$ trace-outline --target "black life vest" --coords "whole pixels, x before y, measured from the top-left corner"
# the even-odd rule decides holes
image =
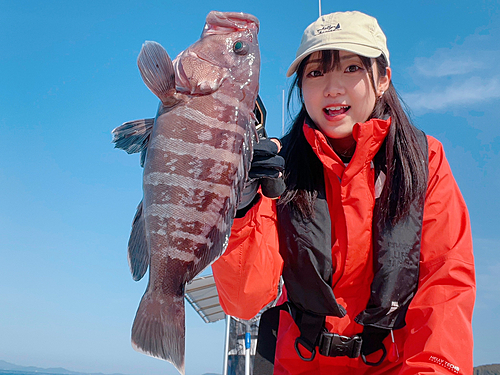
[[[376,199],[372,224],[374,276],[371,286],[371,295],[366,308],[355,318],[356,322],[364,326],[363,334],[349,338],[327,332],[324,326],[326,316],[344,317],[346,313],[345,309],[337,303],[332,288],[333,271],[331,253],[331,221],[323,182],[317,189],[318,193],[314,208],[314,217],[305,220],[294,213],[289,205],[279,205],[278,210],[278,222],[280,249],[284,262],[283,273],[288,299],[288,303],[265,312],[262,317],[255,365],[263,369],[262,362],[269,361],[274,362],[276,335],[276,323],[279,316],[279,311],[284,309],[290,312],[301,333],[295,344],[298,355],[305,360],[312,360],[318,347],[321,354],[330,356],[345,355],[356,357],[361,354],[365,363],[372,365],[380,364],[385,358],[386,351],[382,343],[392,330],[404,328],[407,309],[418,287],[420,248],[424,203],[423,198],[413,202],[407,216],[394,225],[382,221],[380,199]],[[373,159],[376,175],[385,170],[385,150],[383,147]],[[383,349],[383,355],[377,363],[368,362],[364,357],[379,350]],[[425,156],[428,154],[427,138],[423,132],[417,131],[418,137]],[[300,346],[305,347],[311,354],[307,357],[302,355]]]

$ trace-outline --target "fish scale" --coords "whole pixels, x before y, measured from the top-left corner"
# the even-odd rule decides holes
[[[184,51],[172,62],[164,48],[154,42],[145,42],[138,59],[139,70],[146,85],[161,101],[155,118],[128,122],[113,130],[115,146],[130,153],[141,152],[141,163],[144,167],[143,184],[144,195],[134,218],[128,249],[129,263],[134,280],[141,279],[149,267],[149,282],[136,314],[132,329],[132,346],[139,351],[171,362],[184,375],[185,327],[184,294],[185,285],[220,256],[226,248],[231,226],[250,166],[252,151],[252,138],[256,132],[253,113],[258,90],[260,59],[257,37],[259,20],[249,14],[209,12],[201,39]]]

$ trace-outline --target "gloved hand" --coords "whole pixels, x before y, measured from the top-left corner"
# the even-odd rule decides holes
[[[260,185],[264,196],[271,198],[277,198],[285,191],[285,185],[282,173],[285,163],[283,157],[277,155],[280,149],[279,142],[276,138],[262,138],[254,146],[253,157],[249,173],[238,209],[237,217],[242,217],[256,202],[257,192]]]

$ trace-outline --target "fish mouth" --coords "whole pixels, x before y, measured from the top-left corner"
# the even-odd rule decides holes
[[[324,108],[323,111],[325,114],[332,117],[344,114],[345,113],[352,107],[348,105],[336,105],[334,106],[329,106]]]
[[[204,33],[214,34],[212,33],[223,34],[230,32],[246,30],[255,30],[257,33],[259,29],[259,20],[254,16],[246,13],[228,12],[222,12],[212,11],[207,15]]]

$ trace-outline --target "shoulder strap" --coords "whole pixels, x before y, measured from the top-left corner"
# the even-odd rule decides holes
[[[283,276],[289,300],[299,309],[303,311],[324,316],[329,315],[341,317],[345,316],[345,310],[337,302],[331,287],[333,272],[331,254],[331,222],[324,187],[319,189],[314,208],[314,216],[309,219],[305,219],[295,212],[289,204],[278,206],[278,229],[280,248],[280,253],[284,261]]]
[[[382,220],[380,201],[378,198],[375,204],[373,226],[373,245],[374,277],[371,287],[370,299],[365,310],[356,317],[355,321],[364,326],[363,341],[363,353],[369,354],[380,349],[382,345],[382,341],[392,330],[401,328],[405,326],[405,318],[408,307],[416,292],[418,285],[420,249],[424,203],[424,199],[416,200],[412,202],[409,214],[395,225]],[[418,141],[424,151],[424,155],[428,155],[427,138],[423,132],[417,129]],[[385,158],[378,155],[374,160],[376,169],[380,171],[385,169]],[[384,165],[377,165],[377,161],[382,161]],[[428,158],[424,161],[427,169]],[[384,157],[386,150],[382,150]]]
[[[284,261],[283,272],[282,274],[286,288],[292,317],[299,328],[301,335],[296,339],[295,346],[298,355],[304,360],[312,360],[315,355],[315,348],[318,344],[320,335],[324,328],[326,316],[344,317],[346,313],[345,309],[337,303],[331,286],[333,273],[331,254],[331,223],[324,186],[320,187],[314,206],[314,216],[306,220],[295,212],[289,204],[278,207],[278,229],[280,248],[280,253]],[[302,355],[300,346],[304,347],[310,354]]]

